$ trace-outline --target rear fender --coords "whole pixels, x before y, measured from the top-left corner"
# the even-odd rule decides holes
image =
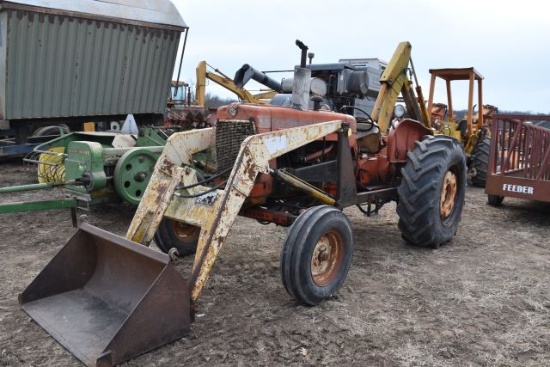
[[[387,158],[390,163],[405,163],[407,160],[407,153],[415,148],[415,141],[421,141],[424,136],[429,135],[433,135],[433,131],[427,128],[417,121],[410,119],[403,119],[397,126],[397,127],[391,130],[387,137]]]

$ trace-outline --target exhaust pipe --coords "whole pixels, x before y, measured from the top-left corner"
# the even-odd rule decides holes
[[[300,41],[296,39],[296,44],[301,50],[301,59],[300,66],[295,68],[293,82],[291,102],[293,108],[306,111],[309,109],[309,102],[311,82],[311,70],[306,67],[306,60],[308,47]]]
[[[278,92],[282,91],[281,83],[275,80],[264,73],[255,69],[249,65],[245,64],[237,71],[234,78],[234,82],[239,88],[243,88],[246,83],[251,79],[252,79]]]

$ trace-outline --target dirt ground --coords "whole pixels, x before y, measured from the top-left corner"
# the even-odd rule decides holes
[[[297,305],[285,291],[279,276],[279,254],[287,229],[271,225],[263,226],[250,219],[238,218],[215,266],[213,273],[199,300],[197,317],[189,336],[127,362],[125,366],[214,366],[218,365],[251,366],[550,366],[550,205],[506,198],[501,208],[487,206],[483,189],[469,187],[460,229],[453,241],[437,250],[410,247],[401,240],[394,203],[383,208],[378,218],[366,218],[355,208],[345,209],[354,226],[356,244],[352,266],[345,284],[335,297],[314,308]],[[0,215],[0,366],[80,366],[79,362],[20,309],[17,297],[74,232],[68,210]],[[131,206],[109,205],[95,208],[87,215],[89,223],[123,236],[134,214]],[[35,182],[35,172],[17,161],[0,163],[0,187]],[[0,196],[0,202],[45,198],[61,194],[61,190],[52,192],[30,192]],[[183,258],[177,265],[182,274],[188,274],[190,261]]]

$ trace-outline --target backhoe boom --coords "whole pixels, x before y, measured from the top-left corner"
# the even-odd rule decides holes
[[[425,107],[422,108],[423,101],[419,101],[416,96],[412,87],[412,83],[409,79],[406,72],[411,61],[411,44],[406,41],[400,43],[397,48],[380,79],[381,88],[373,110],[372,116],[373,120],[378,122],[378,125],[382,133],[387,133],[393,114],[393,110],[398,98],[399,94],[402,94],[408,111],[411,118],[416,120],[428,127],[429,121]]]

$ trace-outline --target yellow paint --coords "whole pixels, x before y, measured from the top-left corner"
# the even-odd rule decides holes
[[[95,123],[91,122],[87,122],[83,124],[83,131],[90,132],[96,131],[95,130]]]
[[[39,161],[37,175],[38,173],[38,183],[57,182],[64,182],[65,178],[65,168],[63,164],[63,159],[62,155],[65,151],[65,147],[53,147],[49,149],[49,151],[60,154],[40,154],[38,161]]]

